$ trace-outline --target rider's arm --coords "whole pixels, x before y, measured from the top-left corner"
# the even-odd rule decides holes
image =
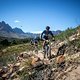
[[[52,32],[51,30],[50,33],[52,36],[53,38],[54,36]]]
[[[45,32],[44,30],[41,34],[41,40],[42,38],[42,37]]]
[[[54,37],[54,36],[51,30],[50,33],[52,36],[54,41],[55,40]]]

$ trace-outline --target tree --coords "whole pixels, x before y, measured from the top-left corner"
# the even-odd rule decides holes
[[[1,45],[5,46],[9,46],[10,44],[10,42],[6,39],[2,40],[1,43],[0,41]]]

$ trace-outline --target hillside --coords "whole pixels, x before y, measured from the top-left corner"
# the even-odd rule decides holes
[[[80,72],[79,74],[80,70],[80,26],[79,26],[76,28],[71,30],[71,29],[66,33],[66,31],[63,33],[68,34],[71,34],[66,36],[68,37],[63,40],[61,38],[61,40],[59,39],[51,44],[51,54],[52,58],[50,60],[46,59],[43,58],[43,53],[40,47],[37,55],[34,50],[35,50],[34,46],[29,44],[30,43],[18,45],[13,46],[3,49],[0,53],[0,79],[4,80],[8,79],[7,80],[11,79],[12,80],[80,80]],[[73,34],[74,29],[77,32]],[[60,63],[65,62],[62,64]],[[62,35],[57,35],[60,36]],[[65,55],[62,55],[63,54]]]

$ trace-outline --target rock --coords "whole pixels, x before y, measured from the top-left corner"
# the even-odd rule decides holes
[[[34,65],[35,65],[38,60],[38,57],[31,56],[33,57],[31,57],[32,60],[31,64]]]
[[[44,55],[42,53],[38,53],[37,57],[38,55],[38,59],[39,57],[41,61],[42,60],[44,59]]]
[[[42,65],[43,67],[43,62],[41,61],[37,62],[36,61],[34,65],[33,63],[33,67],[36,69],[39,69]]]
[[[18,66],[16,67],[20,66],[21,63],[19,62],[17,63],[13,66]]]
[[[12,75],[13,69],[14,68],[10,68],[7,73],[3,74],[2,77],[5,78],[10,78],[11,73]]]
[[[57,72],[58,71],[57,68],[52,68],[53,73],[54,72]]]
[[[22,67],[17,71],[22,71],[25,67],[24,65],[23,67]]]
[[[1,67],[0,69],[0,73],[2,71]]]
[[[66,57],[66,61],[73,61],[74,63],[75,59],[76,59],[80,57],[80,52],[77,53],[72,55],[67,55]]]
[[[68,71],[67,76],[65,80],[80,80],[80,65],[75,69],[74,70],[72,69],[73,70],[69,72]]]
[[[31,56],[30,52],[25,52],[27,51],[21,53],[20,52],[19,57],[23,58],[27,58]]]
[[[3,53],[7,52],[7,49],[3,49],[2,51]]]
[[[12,79],[15,80],[22,80],[19,78],[14,78],[16,79]]]
[[[61,72],[56,76],[56,80],[62,80],[62,77],[67,74],[65,72]]]
[[[3,66],[2,71],[4,73],[8,72],[8,67],[7,66]]]
[[[76,40],[77,35],[75,34],[69,37],[69,41],[73,41]]]
[[[61,55],[57,57],[56,62],[58,64],[60,64],[65,61],[65,59],[64,55]]]
[[[51,48],[51,57],[52,55],[56,56],[58,51],[58,48],[53,48],[55,47]]]
[[[10,77],[12,77],[18,74],[15,72],[13,73],[12,73]]]
[[[8,76],[8,73],[4,74],[3,73],[2,77],[5,78]]]
[[[61,46],[65,44],[64,42],[65,41],[61,42],[57,45],[60,46]]]
[[[13,72],[13,68],[10,68],[8,72],[8,73],[12,73]]]
[[[69,67],[65,72],[66,73],[72,71],[73,67],[73,66]]]
[[[11,68],[11,66],[12,68],[14,64],[7,64],[7,66]]]
[[[45,65],[49,65],[50,64],[50,60],[48,59],[44,59],[44,61],[43,61]]]
[[[77,36],[80,36],[80,27],[77,31]]]

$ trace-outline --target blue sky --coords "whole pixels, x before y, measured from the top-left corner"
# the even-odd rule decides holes
[[[0,21],[4,21],[9,24],[14,28],[15,27],[21,28],[23,31],[28,32],[36,32],[43,31],[48,24],[51,28],[51,30],[64,30],[68,28],[69,27],[74,27],[80,24],[80,0],[0,0]]]

